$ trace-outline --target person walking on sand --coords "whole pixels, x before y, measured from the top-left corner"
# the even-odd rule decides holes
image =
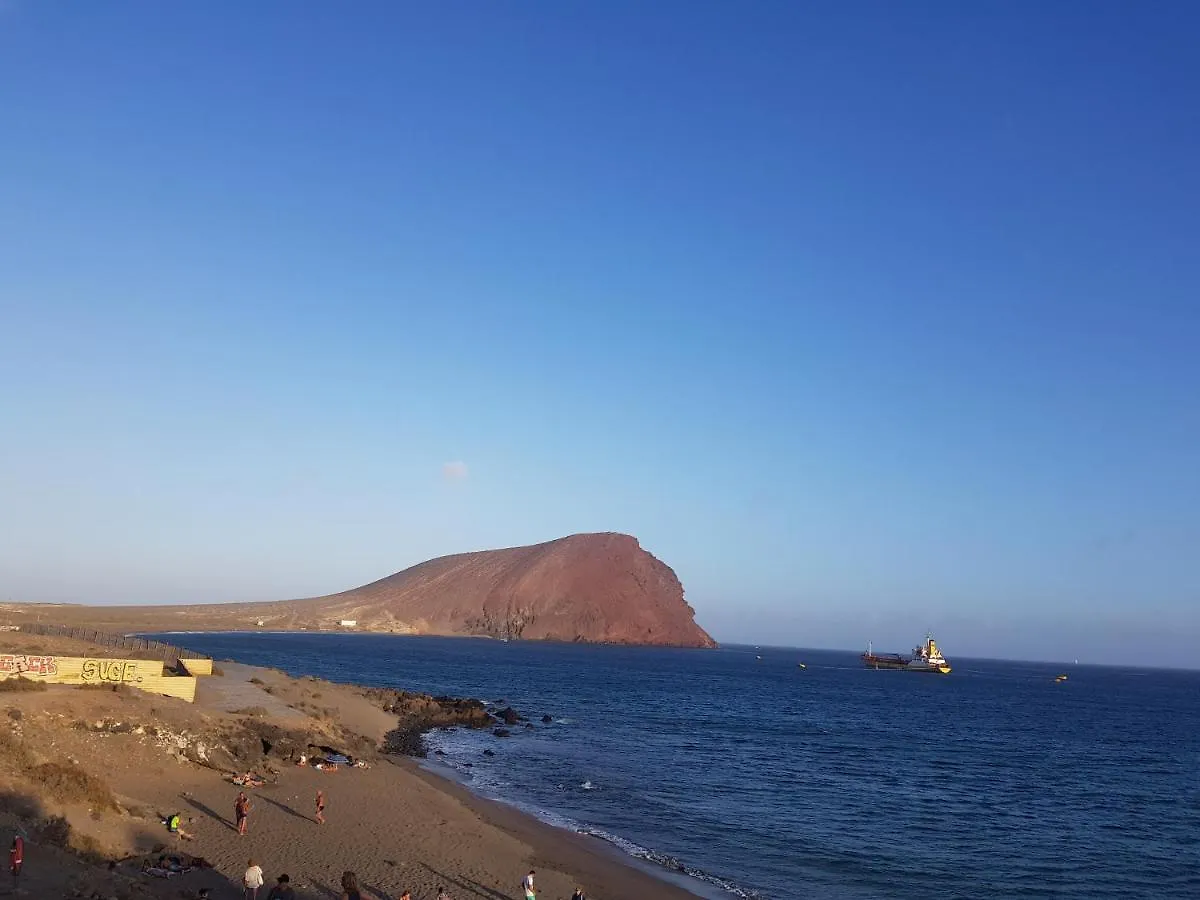
[[[585,896],[581,887],[577,887],[573,893],[571,900],[586,900]]]
[[[357,881],[355,873],[351,871],[346,871],[342,873],[341,884],[343,891],[339,900],[362,900],[362,896]]]
[[[315,821],[319,824],[325,824],[325,819],[323,814],[325,807],[325,796],[322,790],[318,790],[315,797],[316,804]]]
[[[534,884],[535,872],[531,869],[527,875],[522,880],[521,884],[523,891],[525,900],[536,900],[536,890]]]
[[[252,808],[245,792],[239,792],[238,796],[235,802],[235,815],[238,835],[243,835],[247,834],[248,816]]]
[[[264,878],[262,869],[257,864],[253,858],[248,861],[248,867],[243,876],[244,894],[245,900],[257,900],[258,892],[264,883]]]

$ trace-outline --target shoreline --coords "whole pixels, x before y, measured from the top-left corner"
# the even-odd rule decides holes
[[[578,871],[599,870],[615,864],[636,875],[651,879],[656,883],[656,896],[674,900],[717,900],[735,895],[684,873],[677,873],[626,853],[615,845],[599,837],[544,821],[535,815],[501,799],[488,797],[471,790],[467,784],[412,757],[388,758],[392,764],[407,769],[438,791],[451,796],[501,830],[544,851],[555,844],[560,852],[554,855],[561,859],[563,849],[567,849],[573,859],[579,859]]]

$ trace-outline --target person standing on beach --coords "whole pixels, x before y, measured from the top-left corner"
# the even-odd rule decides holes
[[[315,821],[319,824],[325,824],[325,819],[323,814],[325,807],[325,797],[322,790],[318,790],[316,794],[316,804]]]
[[[344,871],[341,880],[341,885],[344,890],[339,900],[362,900],[355,873],[350,871]]]
[[[534,884],[535,871],[531,869],[527,875],[522,880],[521,885],[523,889],[525,900],[536,900],[536,890]]]
[[[248,861],[248,867],[243,876],[244,892],[244,896],[245,900],[257,900],[258,891],[263,886],[264,882],[263,871],[256,863],[253,858]]]
[[[10,854],[10,871],[12,876],[14,893],[16,892],[23,865],[23,839],[20,835],[16,835],[13,839]]]
[[[235,802],[235,815],[238,834],[243,835],[247,834],[248,817],[251,807],[245,792],[239,792],[238,796]]]

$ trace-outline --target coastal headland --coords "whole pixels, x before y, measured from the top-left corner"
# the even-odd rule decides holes
[[[683,586],[672,568],[642,548],[636,537],[615,533],[578,534],[535,545],[458,554],[429,560],[374,582],[341,593],[303,599],[266,602],[147,606],[97,606],[66,604],[1,604],[0,615],[13,623],[40,621],[118,631],[316,631],[345,630],[385,633],[692,647],[714,647],[717,643],[696,623],[694,611],[685,601]]]
[[[536,868],[541,898],[566,898],[580,884],[591,898],[648,897],[681,900],[694,895],[627,865],[598,840],[547,826],[508,807],[475,798],[462,788],[421,768],[410,754],[421,752],[420,734],[431,728],[537,727],[541,712],[491,709],[479,702],[294,678],[274,670],[218,661],[198,683],[194,704],[117,684],[48,684],[33,670],[0,679],[0,830],[25,838],[25,865],[18,888],[24,896],[44,898],[195,898],[203,887],[217,900],[241,897],[241,876],[251,857],[264,869],[268,886],[286,872],[299,900],[337,897],[342,871],[355,871],[366,898],[394,900],[408,889],[416,900],[432,900],[441,886],[456,900],[516,898],[521,875]],[[26,660],[139,658],[138,653],[77,639],[2,631],[0,654]],[[233,804],[240,789],[248,793],[251,807],[247,835],[236,833]],[[323,826],[314,819],[316,791],[326,797]],[[170,834],[165,822],[178,813],[182,835]],[[234,783],[249,774],[254,786]]]

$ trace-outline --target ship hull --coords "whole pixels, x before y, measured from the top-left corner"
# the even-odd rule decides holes
[[[870,654],[864,654],[861,658],[865,667],[877,669],[891,669],[903,671],[933,674],[950,674],[952,668],[948,665],[931,665],[921,661],[897,656],[882,656]]]

